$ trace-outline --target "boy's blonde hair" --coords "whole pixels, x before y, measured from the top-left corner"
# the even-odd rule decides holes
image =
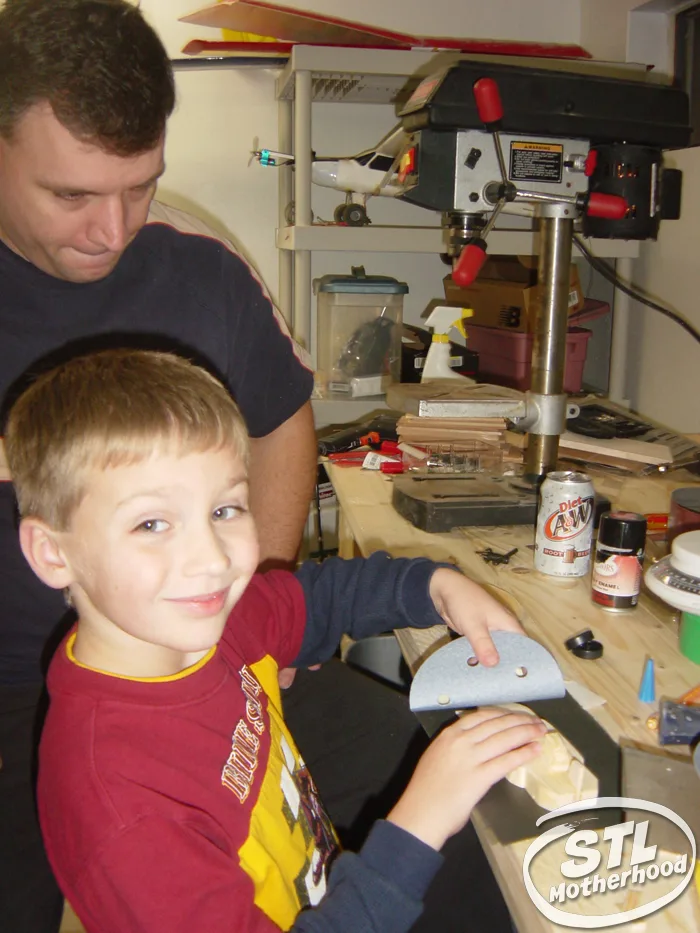
[[[173,354],[125,349],[104,351],[71,360],[38,378],[20,397],[10,411],[5,437],[6,454],[22,517],[38,517],[57,530],[68,530],[73,513],[85,495],[88,471],[142,462],[156,452],[173,451],[188,453],[230,447],[247,463],[249,437],[240,411],[223,385],[205,370]]]

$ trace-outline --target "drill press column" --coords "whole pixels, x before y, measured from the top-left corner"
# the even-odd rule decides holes
[[[536,398],[543,413],[550,416],[539,420],[540,426],[535,430],[549,433],[529,433],[524,470],[528,476],[539,477],[556,468],[559,435],[565,430],[565,399],[563,387],[568,317],[568,301],[572,247],[573,223],[569,208],[563,206],[547,205],[541,207],[540,227],[539,290],[534,332],[531,378],[531,392]]]

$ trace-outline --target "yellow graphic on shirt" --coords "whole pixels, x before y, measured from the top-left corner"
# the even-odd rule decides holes
[[[302,907],[317,905],[326,891],[326,866],[338,844],[334,831],[323,808],[312,780],[282,718],[277,665],[270,657],[240,671],[247,700],[246,715],[248,723],[239,722],[240,750],[236,763],[233,792],[244,799],[253,782],[258,763],[259,730],[264,724],[259,714],[263,704],[267,705],[270,734],[270,753],[258,796],[251,813],[248,839],[239,850],[240,866],[254,882],[256,905],[283,930],[289,930]],[[259,700],[254,691],[256,683],[259,688]],[[226,784],[226,767],[221,780]]]

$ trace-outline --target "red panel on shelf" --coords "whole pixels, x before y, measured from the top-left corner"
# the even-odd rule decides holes
[[[301,10],[293,10],[260,0],[228,0],[207,7],[181,18],[182,22],[273,37],[283,42],[317,45],[335,45],[403,49],[420,48],[427,49],[440,48],[473,53],[541,57],[576,58],[591,58],[590,54],[579,45],[508,40],[418,36],[396,32],[352,21]],[[217,43],[216,51],[240,52],[246,50],[247,42]],[[191,42],[182,50],[194,55]]]

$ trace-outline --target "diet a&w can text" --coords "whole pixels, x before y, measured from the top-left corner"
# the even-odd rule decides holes
[[[578,577],[586,575],[589,569],[594,518],[594,489],[587,474],[571,471],[548,473],[540,489],[540,502],[538,511],[534,561],[535,569],[548,575],[562,577]]]

